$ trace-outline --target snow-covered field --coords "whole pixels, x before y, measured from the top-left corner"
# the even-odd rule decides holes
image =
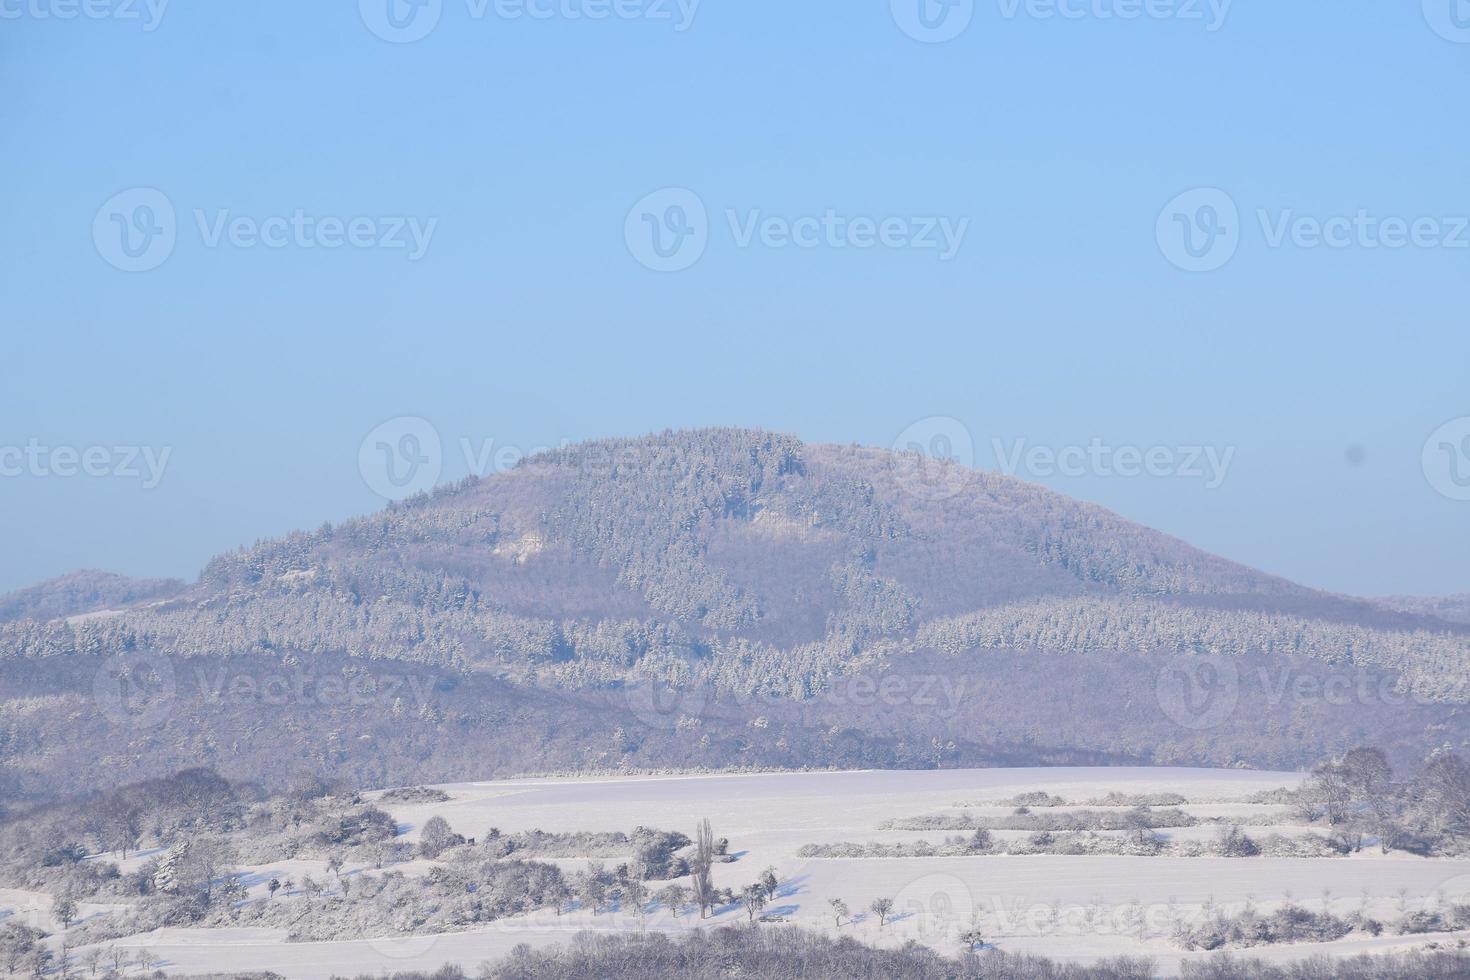
[[[1043,790],[1079,803],[1111,793],[1182,793],[1197,816],[1233,816],[1263,824],[1290,819],[1282,808],[1241,803],[1250,793],[1300,783],[1297,773],[1122,768],[823,773],[513,780],[444,785],[449,801],[429,804],[383,804],[411,840],[431,816],[442,816],[461,834],[482,839],[492,825],[503,831],[629,831],[640,825],[693,834],[698,820],[707,817],[737,860],[715,866],[716,886],[739,889],[773,866],[783,886],[766,911],[789,922],[890,946],[915,938],[951,955],[960,952],[958,934],[977,920],[989,941],[1003,948],[1083,961],[1121,953],[1149,953],[1167,970],[1187,956],[1166,939],[1175,924],[1211,908],[1241,908],[1248,902],[1264,910],[1287,900],[1344,914],[1359,909],[1392,920],[1400,910],[1470,896],[1470,860],[1431,860],[1370,850],[1346,859],[1016,856],[802,859],[797,851],[808,843],[943,840],[947,831],[878,830],[885,820],[935,814],[1006,814],[1002,801],[1020,792]],[[747,921],[744,909],[732,905],[708,920],[655,907],[642,916],[630,909],[599,914],[539,912],[459,934],[288,944],[279,932],[264,929],[162,930],[116,943],[153,950],[172,974],[257,968],[304,980],[460,963],[470,969],[521,944],[562,942],[580,930],[677,930]],[[1353,938],[1335,943],[1260,948],[1250,954],[1274,958],[1414,947],[1458,938],[1456,936]],[[264,880],[282,871],[322,873],[323,868],[264,866],[247,870],[254,895]],[[880,896],[894,900],[895,915],[883,927],[866,908]],[[837,926],[828,905],[831,898],[843,898],[854,914]],[[1214,826],[1163,831],[1180,840],[1210,835]],[[0,910],[27,902],[25,893],[2,893]]]

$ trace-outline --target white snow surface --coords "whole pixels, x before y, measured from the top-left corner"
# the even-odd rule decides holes
[[[914,938],[951,955],[959,952],[958,934],[976,920],[997,947],[1083,962],[1125,953],[1152,955],[1165,971],[1189,957],[1167,939],[1174,921],[1202,914],[1204,908],[1272,907],[1287,900],[1344,914],[1362,908],[1391,922],[1401,910],[1470,895],[1470,860],[1426,859],[1371,850],[1343,859],[1016,856],[844,859],[802,859],[797,852],[804,843],[943,840],[947,831],[878,831],[884,820],[938,813],[1009,813],[1002,801],[1020,792],[1043,790],[1079,803],[1108,794],[1174,792],[1208,804],[1190,808],[1199,815],[1281,815],[1282,807],[1244,806],[1237,801],[1258,791],[1300,784],[1302,774],[1230,770],[1052,768],[524,779],[445,784],[448,802],[384,805],[410,840],[432,815],[443,816],[458,833],[481,839],[492,825],[503,831],[629,831],[640,825],[692,834],[706,816],[737,860],[715,867],[716,885],[737,888],[754,881],[767,866],[774,867],[783,886],[766,911],[794,924],[892,947]],[[170,974],[266,969],[303,980],[462,964],[472,974],[480,962],[505,956],[515,945],[564,942],[580,931],[679,930],[747,922],[743,908],[729,907],[706,920],[656,907],[647,912],[537,912],[461,933],[292,944],[270,929],[168,929],[118,940],[115,945],[152,949]],[[1443,935],[1354,937],[1334,943],[1273,946],[1245,952],[1271,959],[1415,948],[1459,938]],[[49,901],[14,891],[0,893],[0,912],[48,919]],[[879,896],[894,899],[896,911],[884,927],[866,908]],[[277,864],[250,869],[255,887],[265,872],[325,870]],[[838,927],[827,902],[843,898],[854,914]],[[1197,827],[1164,833],[1198,837]],[[106,908],[83,906],[83,914],[104,914]],[[578,861],[556,861],[569,871]],[[1246,827],[1253,835],[1273,828]]]

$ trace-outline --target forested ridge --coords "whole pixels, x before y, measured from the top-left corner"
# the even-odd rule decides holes
[[[772,763],[787,750],[674,751],[660,744],[672,728],[697,746],[701,734],[659,716],[647,740],[627,733],[649,727],[648,713],[618,701],[631,687],[697,693],[689,713],[749,744],[749,725],[764,714],[811,718],[804,706],[856,676],[1003,670],[997,653],[1077,656],[1124,677],[1152,679],[1169,657],[1274,657],[1319,673],[1365,671],[1415,700],[1395,722],[1399,740],[1458,744],[1470,630],[1428,610],[1329,596],[1221,559],[1105,511],[1006,476],[967,470],[953,493],[937,496],[926,482],[934,462],[865,448],[810,445],[780,434],[722,428],[589,443],[533,456],[511,472],[444,487],[368,516],[259,543],[211,559],[193,585],[76,576],[0,598],[0,659],[7,720],[0,732],[0,770],[31,794],[51,765],[44,757],[71,758],[88,738],[108,739],[109,719],[62,722],[86,710],[105,663],[159,657],[178,678],[197,662],[262,670],[368,674],[423,672],[443,703],[402,705],[380,722],[401,721],[405,710],[433,726],[454,719],[481,742],[503,737],[475,703],[532,725],[555,765],[719,765]],[[1039,759],[1098,753],[1139,760],[1139,744],[1080,744],[1045,731],[1058,709],[1029,694],[1010,707],[1015,716],[946,729],[919,705],[846,706],[827,728],[910,747],[892,756],[945,764],[945,745],[975,745],[969,762],[1033,751]],[[611,693],[604,722],[611,749],[567,746],[568,715]],[[330,712],[319,703],[256,706],[287,729]],[[170,716],[208,707],[209,697],[176,682]],[[217,741],[239,743],[241,722],[216,704]],[[1159,714],[1158,743],[1168,758],[1185,732]],[[1235,762],[1280,761],[1292,753],[1264,734],[1260,753]],[[304,757],[354,756],[359,747],[338,733],[334,752],[317,745]],[[809,765],[845,764],[851,754],[813,752]],[[785,739],[786,750],[814,735],[805,730]],[[1092,707],[1103,713],[1109,694],[1100,690]],[[1299,746],[1315,757],[1332,745]],[[198,748],[174,747],[180,763]]]

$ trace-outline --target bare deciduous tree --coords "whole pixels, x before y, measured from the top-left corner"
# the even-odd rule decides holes
[[[695,852],[690,861],[691,882],[695,901],[699,906],[701,918],[706,918],[708,910],[715,904],[715,893],[711,874],[715,851],[715,842],[709,820],[705,818],[698,825],[695,844]]]
[[[754,923],[756,917],[765,906],[767,901],[765,889],[759,883],[745,886],[741,893],[741,900],[747,912],[749,922]]]

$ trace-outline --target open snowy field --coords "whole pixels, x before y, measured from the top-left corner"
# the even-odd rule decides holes
[[[410,804],[381,802],[406,838],[415,840],[430,817],[441,816],[460,834],[483,840],[489,831],[630,831],[639,825],[693,834],[698,821],[707,817],[735,860],[714,866],[715,885],[738,891],[772,866],[782,886],[764,913],[792,923],[890,946],[916,939],[951,955],[960,953],[959,934],[974,923],[999,948],[1083,961],[1121,953],[1149,953],[1168,969],[1188,955],[1167,939],[1174,926],[1213,909],[1269,908],[1286,901],[1345,914],[1360,909],[1383,918],[1470,894],[1470,860],[1425,859],[1368,849],[1354,856],[1333,858],[1005,855],[911,857],[802,858],[799,850],[807,844],[943,841],[949,831],[879,829],[887,821],[935,815],[997,818],[1014,812],[1004,801],[1020,793],[1044,791],[1078,805],[1112,794],[1182,794],[1193,816],[1239,818],[1252,834],[1295,830],[1285,807],[1244,802],[1254,793],[1299,784],[1298,773],[1122,768],[821,773],[511,780],[444,785],[448,801]],[[678,930],[748,921],[738,902],[705,920],[652,905],[644,910],[540,912],[457,933],[329,942],[287,943],[282,931],[267,929],[168,929],[120,940],[115,945],[151,949],[171,974],[258,968],[305,980],[458,963],[470,969],[523,943],[538,945],[566,940],[580,930]],[[1262,947],[1250,953],[1272,958],[1416,947],[1458,936],[1385,936],[1328,943]],[[261,881],[319,869],[282,864],[240,868],[253,900],[262,900]],[[1165,838],[1205,839],[1218,824],[1160,830]],[[879,897],[894,900],[894,913],[884,925],[867,908]],[[838,926],[828,904],[834,897],[844,900],[852,913]],[[431,862],[417,860],[399,867],[407,874],[425,874]],[[25,902],[23,893],[4,893],[0,908]],[[574,871],[587,861],[569,856],[554,862]]]

